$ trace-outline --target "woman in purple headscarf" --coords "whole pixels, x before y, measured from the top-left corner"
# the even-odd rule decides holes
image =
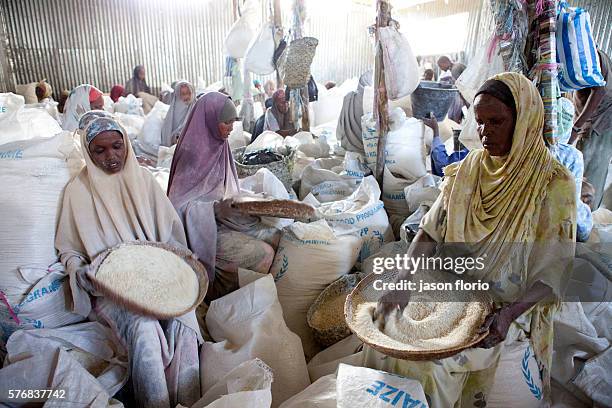
[[[266,243],[245,234],[256,228],[260,219],[240,214],[231,206],[232,200],[240,191],[234,160],[227,140],[238,117],[235,106],[229,97],[218,92],[209,92],[199,98],[188,116],[178,142],[171,167],[168,188],[168,196],[182,219],[186,233],[189,247],[206,267],[211,283],[207,298],[212,299],[222,296],[238,288],[237,273],[239,267],[266,274],[274,258],[274,249]]]

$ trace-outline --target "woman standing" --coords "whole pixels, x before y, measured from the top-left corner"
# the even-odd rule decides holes
[[[595,186],[595,193],[593,208],[597,209],[602,204],[602,200],[605,194],[606,181],[612,153],[612,62],[609,56],[598,49],[600,60],[601,71],[606,82],[605,86],[582,89],[574,93],[574,101],[577,116],[574,125],[569,143],[576,143],[579,150],[584,154],[584,176]],[[612,202],[606,202],[605,205],[610,209]],[[612,197],[612,192],[608,192],[608,196]]]
[[[85,274],[92,260],[107,249],[122,243],[137,240],[159,242],[185,248],[187,244],[182,225],[171,204],[149,171],[139,166],[125,131],[111,118],[101,117],[92,121],[81,135],[86,166],[66,187],[56,238],[56,247],[69,275],[74,312],[87,317],[92,311],[97,319],[107,324],[123,341],[128,351],[132,390],[139,407],[173,407],[180,403],[190,407],[200,396],[200,386],[198,344],[202,339],[194,312],[175,319],[160,321],[127,311],[106,297],[97,297]]]
[[[173,88],[174,90],[169,104],[170,106],[162,128],[161,145],[169,147],[176,143],[181,132],[189,111],[195,100],[195,89],[193,85],[187,81],[181,80],[176,83]]]
[[[466,272],[468,276],[489,283],[501,307],[488,317],[482,329],[490,333],[477,347],[436,362],[413,362],[387,358],[369,349],[365,352],[366,365],[419,380],[434,407],[485,406],[500,358],[506,345],[528,340],[543,371],[544,399],[550,399],[550,370],[552,358],[553,318],[568,281],[575,244],[576,197],[574,180],[567,170],[549,154],[543,139],[543,103],[535,86],[525,77],[516,73],[502,73],[485,82],[477,93],[474,106],[479,135],[485,150],[472,150],[463,161],[446,167],[442,193],[422,221],[420,229],[409,250],[408,256],[444,256],[453,244],[467,245],[469,257],[486,259],[484,269]],[[404,293],[390,292],[380,300],[378,312],[386,314],[408,302]],[[399,279],[410,279],[410,272],[402,273]]]
[[[210,300],[219,297],[238,288],[237,273],[239,267],[262,273],[267,273],[274,257],[274,250],[269,244],[245,234],[258,224],[258,218],[244,216],[231,207],[231,198],[239,195],[240,189],[233,157],[227,140],[238,115],[234,104],[229,97],[217,92],[209,92],[199,98],[190,112],[178,142],[171,167],[168,189],[168,195],[184,224],[189,247],[197,256],[207,269],[212,286],[207,295]]]

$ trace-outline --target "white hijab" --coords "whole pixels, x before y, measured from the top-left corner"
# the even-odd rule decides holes
[[[172,145],[172,139],[174,135],[178,135],[182,129],[190,109],[193,105],[195,100],[195,89],[193,85],[187,81],[182,80],[175,83],[174,90],[170,103],[170,107],[167,114],[162,128],[161,141],[161,145],[169,147]],[[181,98],[180,91],[182,86],[187,86],[191,91],[192,97],[191,102],[185,103]]]
[[[90,91],[93,87],[92,85],[84,84],[76,87],[72,90],[65,104],[63,118],[62,128],[67,131],[73,132],[78,128],[79,120],[83,114],[91,110],[91,107],[89,99],[90,95]]]

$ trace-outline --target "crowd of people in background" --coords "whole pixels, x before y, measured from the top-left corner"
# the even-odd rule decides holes
[[[612,102],[612,86],[609,80],[610,58],[599,50],[602,71],[608,81],[605,87],[587,88],[559,98],[558,111],[558,124],[559,142],[554,154],[575,176],[578,190],[583,198],[578,210],[578,238],[586,241],[591,224],[590,210],[596,209],[606,200],[608,206],[612,205],[610,193],[604,197],[604,190],[610,159],[612,155],[612,125],[609,112]],[[147,83],[145,66],[137,65],[125,85],[114,85],[110,90],[110,99],[114,102],[131,94],[143,100],[144,113],[150,111],[156,101],[160,100],[170,106],[162,131],[162,146],[170,146],[176,144],[190,111],[194,106],[198,96],[193,84],[185,80],[173,81],[170,90],[162,92],[159,98],[153,95],[150,87]],[[244,129],[252,134],[251,143],[264,131],[272,131],[284,136],[294,135],[298,130],[290,114],[288,98],[284,89],[277,89],[274,81],[269,80],[263,84],[256,79],[253,83],[255,102],[260,102],[264,107],[264,114],[255,119],[252,129]],[[78,120],[86,111],[104,109],[103,92],[92,85],[84,84],[76,87],[70,92],[62,91],[59,96],[59,110],[64,113],[63,129],[74,131],[78,126]],[[349,143],[354,139],[359,145],[361,136],[360,118],[364,111],[354,108],[361,104],[360,93],[366,84],[371,85],[371,72],[360,79],[359,88],[345,97],[337,132],[342,143]],[[445,167],[466,157],[470,150],[459,143],[457,151],[448,153],[439,134],[437,120],[429,118],[423,121],[433,130],[434,136],[431,148],[431,166],[433,175],[443,176]],[[436,59],[435,66],[421,60],[422,81],[435,81],[452,86],[466,68],[464,64],[452,60],[447,55]],[[471,105],[458,92],[448,111],[448,118],[458,124],[465,118],[465,109]],[[39,102],[52,99],[53,88],[45,79],[36,84],[35,92]],[[324,87],[329,90],[337,85],[329,80]],[[218,91],[227,95],[225,88]]]

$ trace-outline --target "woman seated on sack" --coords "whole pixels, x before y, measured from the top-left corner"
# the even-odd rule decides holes
[[[100,117],[94,119],[80,135],[86,166],[66,187],[56,238],[56,247],[69,275],[74,311],[106,324],[123,340],[128,351],[131,377],[131,390],[139,407],[173,407],[180,403],[188,407],[200,398],[200,388],[198,343],[203,340],[193,311],[176,319],[160,321],[130,312],[94,291],[87,276],[89,265],[102,252],[119,244],[135,240],[159,242],[183,248],[188,247],[183,227],[172,205],[149,171],[139,166],[125,130],[112,118]]]
[[[421,226],[409,249],[409,256],[443,256],[453,242],[470,249],[469,256],[473,258],[485,257],[485,268],[466,272],[471,277],[490,284],[490,293],[498,298],[502,307],[488,316],[481,330],[489,330],[488,335],[476,346],[452,357],[436,361],[414,362],[385,357],[369,348],[365,352],[365,365],[419,380],[434,407],[483,406],[490,392],[500,356],[506,345],[528,338],[543,372],[544,398],[550,399],[550,371],[552,356],[552,321],[569,276],[575,245],[576,194],[573,176],[548,152],[543,139],[543,104],[538,91],[528,78],[516,73],[504,73],[487,80],[477,93],[474,102],[478,133],[485,149],[472,150],[464,160],[446,167],[442,193],[422,221]],[[389,292],[381,299],[377,312],[385,315],[395,308],[403,308],[409,296],[404,292]],[[410,272],[402,271],[398,279],[410,279]]]
[[[76,87],[71,91],[64,106],[62,127],[63,129],[71,132],[76,130],[81,116],[87,112],[93,110],[103,110],[104,106],[104,101],[102,92],[94,86],[88,84],[84,84]]]
[[[292,136],[297,132],[295,125],[291,120],[288,103],[286,99],[285,91],[281,89],[273,93],[273,102],[272,107],[266,110],[264,124],[264,132],[266,130],[275,132],[282,136]]]
[[[195,89],[193,85],[187,81],[183,80],[177,82],[173,87],[174,91],[171,96],[170,107],[165,118],[161,135],[161,145],[169,147],[176,143],[185,122],[187,115],[195,100]]]
[[[43,79],[36,85],[35,90],[36,95],[39,103],[41,103],[47,101],[47,100],[52,101],[52,96],[53,90],[51,86],[47,81],[46,79]]]
[[[145,114],[149,113],[155,104],[158,98],[151,94],[151,90],[146,81],[145,76],[146,78],[145,67],[142,65],[137,65],[133,70],[133,75],[127,82],[124,88],[123,96],[125,97],[131,94],[138,98],[142,99],[143,103],[142,107]]]
[[[169,197],[184,224],[189,246],[206,268],[212,283],[207,295],[208,300],[220,297],[238,288],[237,272],[239,267],[267,274],[275,253],[270,245],[247,234],[255,234],[259,218],[241,215],[233,207],[231,197],[239,195],[240,189],[236,170],[228,139],[238,115],[234,104],[229,97],[218,92],[210,92],[201,96],[190,111],[177,145],[170,171],[168,190]]]

